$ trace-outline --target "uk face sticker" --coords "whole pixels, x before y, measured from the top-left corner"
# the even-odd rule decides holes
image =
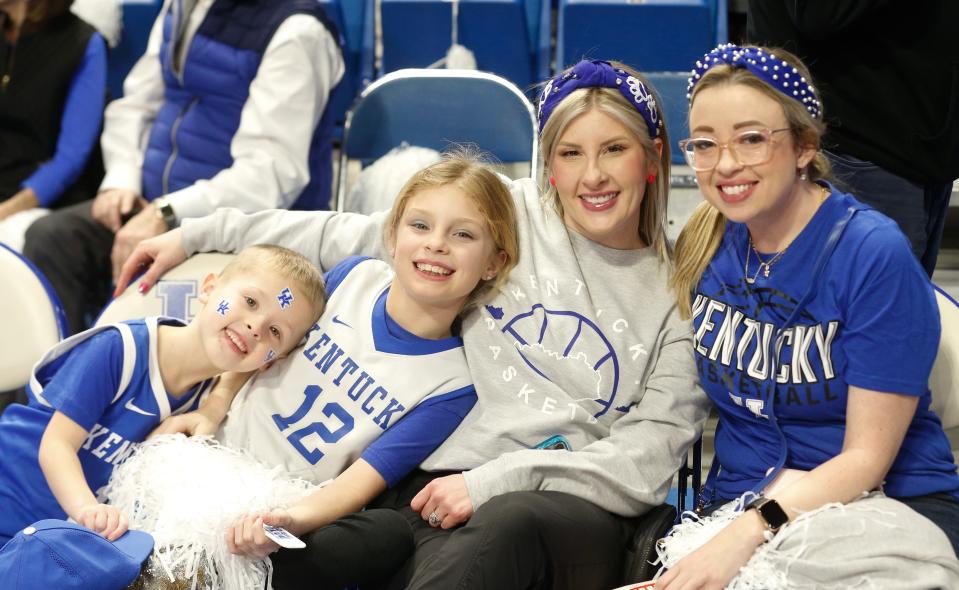
[[[217,313],[222,316],[226,316],[230,309],[230,305],[229,301],[225,299],[221,299],[216,310]]]
[[[294,300],[294,297],[290,288],[286,287],[277,295],[277,299],[281,309],[285,310],[286,309],[291,306]]]

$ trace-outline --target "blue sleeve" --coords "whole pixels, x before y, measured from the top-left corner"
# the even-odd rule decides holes
[[[940,322],[934,291],[928,277],[919,265],[903,235],[896,228],[880,227],[870,232],[860,243],[857,256],[852,260],[852,276],[848,277],[849,295],[844,304],[846,309],[841,339],[848,364],[844,377],[848,384],[871,390],[910,395],[921,395],[928,391],[928,378],[939,346]]]
[[[323,275],[326,288],[327,296],[330,296],[338,286],[355,267],[362,262],[372,258],[367,256],[351,256],[338,263]]]
[[[67,357],[43,388],[43,397],[56,409],[87,430],[91,430],[112,402],[120,382],[124,356],[122,337],[117,329],[108,329],[79,344],[69,352]]]
[[[423,462],[459,425],[475,404],[477,399],[474,387],[471,385],[462,389],[429,399],[419,404],[369,446],[360,456],[380,473],[391,487]]]
[[[98,139],[103,119],[106,84],[106,47],[103,37],[97,32],[91,36],[84,56],[73,77],[69,87],[61,119],[60,130],[53,158],[44,163],[21,184],[21,188],[29,187],[35,192],[41,206],[48,207],[80,176]]]

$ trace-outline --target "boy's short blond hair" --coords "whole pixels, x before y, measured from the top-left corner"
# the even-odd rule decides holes
[[[316,322],[324,311],[327,297],[323,277],[319,269],[303,256],[289,249],[275,245],[262,244],[246,247],[233,258],[219,274],[220,280],[227,280],[240,273],[254,274],[263,269],[271,270],[292,281],[303,292],[310,304],[313,312],[311,324]]]

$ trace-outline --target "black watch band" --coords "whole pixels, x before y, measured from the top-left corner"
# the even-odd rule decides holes
[[[153,200],[153,203],[156,208],[157,216],[164,222],[168,229],[172,229],[177,227],[177,219],[174,210],[165,197],[160,197]]]
[[[789,522],[788,515],[779,503],[775,499],[760,496],[748,504],[745,508],[745,510],[755,509],[758,513],[768,529],[776,533],[780,528]]]

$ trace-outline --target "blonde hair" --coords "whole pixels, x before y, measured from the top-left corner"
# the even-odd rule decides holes
[[[802,103],[784,94],[744,68],[735,68],[727,64],[716,64],[703,74],[693,89],[690,100],[690,107],[702,90],[712,87],[742,85],[756,90],[779,104],[782,108],[795,146],[805,148],[813,148],[817,151],[805,170],[810,181],[830,179],[830,167],[827,159],[819,150],[824,129],[822,110],[818,119],[813,118]],[[726,219],[720,211],[707,202],[703,202],[697,208],[681,232],[675,246],[675,268],[671,283],[677,298],[680,313],[685,319],[691,316],[692,293],[706,268],[716,253],[725,231]],[[806,66],[794,55],[785,50],[753,46],[775,55],[796,68],[802,76],[812,84],[812,78]]]
[[[313,314],[311,324],[316,322],[324,311],[326,302],[326,293],[324,281],[320,270],[302,255],[281,246],[262,244],[246,247],[235,256],[219,274],[219,279],[226,281],[239,274],[254,274],[265,268],[269,269],[290,280],[303,292],[311,306]]]
[[[480,212],[493,240],[497,252],[505,253],[506,259],[494,280],[481,281],[471,293],[460,314],[493,296],[507,281],[509,273],[518,261],[519,253],[515,207],[510,191],[504,183],[483,159],[483,155],[474,149],[460,147],[444,154],[444,159],[417,172],[403,187],[395,200],[385,227],[384,236],[387,245],[394,245],[398,226],[411,198],[424,190],[449,186],[455,187],[476,205]]]
[[[662,152],[658,153],[654,140],[649,134],[647,123],[643,117],[617,89],[602,87],[578,88],[556,106],[546,122],[541,133],[544,179],[548,174],[549,163],[557,144],[568,126],[578,117],[594,109],[606,114],[631,131],[643,147],[647,161],[656,162],[656,178],[653,183],[647,185],[641,209],[638,235],[648,245],[653,247],[663,262],[669,263],[671,254],[665,229],[670,179],[670,143],[664,120],[661,125],[659,137],[662,141]],[[615,61],[609,61],[613,68],[623,70],[643,83],[653,94],[658,104],[663,105],[658,94],[646,78],[629,66]],[[551,203],[562,217],[563,211],[558,192],[555,187],[542,182],[548,187],[544,194],[544,200]]]

